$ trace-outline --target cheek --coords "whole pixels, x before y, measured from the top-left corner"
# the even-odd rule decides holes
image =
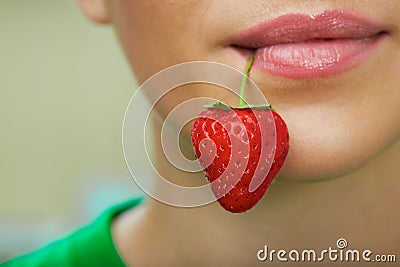
[[[120,0],[111,7],[113,14],[113,23],[118,37],[139,82],[142,82],[153,74],[169,66],[183,62],[190,58],[196,58],[196,53],[200,53],[198,38],[199,38],[197,28],[199,26],[200,16],[208,1],[193,1],[189,0],[175,1],[171,5],[169,1],[130,1]]]

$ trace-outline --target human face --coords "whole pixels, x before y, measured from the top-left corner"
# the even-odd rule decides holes
[[[233,45],[249,46],[257,50],[256,62],[250,76],[262,90],[269,102],[275,106],[287,123],[291,138],[289,155],[278,179],[291,180],[318,180],[341,176],[357,168],[382,151],[396,140],[400,133],[400,33],[400,2],[396,0],[374,1],[349,0],[345,1],[273,1],[256,0],[249,2],[236,0],[170,1],[139,1],[111,0],[106,3],[111,21],[115,28],[130,63],[139,82],[143,82],[153,74],[169,66],[186,61],[207,60],[221,62],[243,71],[247,59],[246,48],[242,54]],[[169,106],[159,112],[171,109],[184,99],[196,97],[200,89],[198,85],[190,90],[180,90],[179,95],[167,94],[165,101]],[[320,71],[314,66],[311,71],[302,65],[319,61],[335,63],[326,71]],[[269,51],[271,43],[280,54],[275,61],[263,61],[263,51]],[[276,39],[262,32],[263,28],[268,32],[288,24],[289,29],[279,31]],[[245,30],[262,23],[260,32],[250,37]],[[319,19],[320,24],[308,25],[310,18]],[[335,32],[333,21],[339,21],[339,32]],[[272,70],[261,66],[271,62]],[[294,57],[295,53],[303,53],[302,57]],[[296,17],[292,14],[302,14],[307,16]],[[312,31],[304,31],[304,24]],[[267,40],[256,40],[264,35]],[[293,37],[283,38],[293,32]],[[318,43],[315,39],[325,38]],[[283,46],[282,42],[290,43]]]

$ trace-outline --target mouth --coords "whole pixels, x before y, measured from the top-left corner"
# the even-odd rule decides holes
[[[316,15],[294,14],[283,15],[274,19],[266,21],[239,32],[230,42],[230,47],[247,59],[253,53],[255,53],[254,67],[262,71],[275,75],[296,79],[320,77],[338,74],[350,70],[368,58],[379,44],[382,39],[389,34],[382,24],[371,20],[362,15],[340,10],[328,10]]]

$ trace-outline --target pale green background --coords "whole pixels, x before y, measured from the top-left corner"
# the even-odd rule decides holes
[[[128,173],[123,158],[121,142],[121,129],[124,111],[137,86],[111,28],[92,24],[81,14],[74,0],[0,0],[0,192],[0,260],[40,245],[68,230],[88,221],[106,206],[141,193],[137,188]]]

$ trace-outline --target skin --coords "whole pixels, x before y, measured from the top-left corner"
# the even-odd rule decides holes
[[[286,121],[291,135],[290,151],[286,162],[278,178],[267,194],[252,211],[238,216],[224,212],[216,203],[191,210],[172,207],[153,200],[118,217],[114,222],[112,230],[116,247],[123,259],[130,266],[257,266],[256,252],[266,244],[273,248],[324,249],[333,245],[339,237],[346,237],[351,248],[370,249],[377,253],[393,253],[400,250],[400,238],[398,204],[400,200],[399,163],[400,157],[400,111],[399,107],[400,97],[398,68],[400,70],[400,2],[396,0],[370,1],[253,1],[251,5],[243,1],[166,1],[80,0],[80,6],[89,18],[100,23],[110,23],[114,28],[134,73],[140,83],[164,68],[187,61],[206,60],[224,63],[240,70],[244,69],[247,61],[227,47],[227,39],[242,29],[266,19],[286,13],[318,13],[330,8],[353,9],[383,23],[388,28],[388,35],[371,57],[355,69],[339,75],[320,79],[295,80],[273,76],[254,69],[250,75]],[[157,112],[163,116],[184,100],[203,95],[210,95],[211,87],[195,85],[183,87],[167,95],[157,106]],[[180,184],[187,180],[187,173],[176,171],[159,152],[154,161],[164,177]],[[236,103],[236,98],[216,89],[212,93],[229,103]],[[160,120],[152,118],[153,136],[160,135]],[[203,173],[199,173],[190,178],[197,181],[204,179]],[[161,145],[155,137],[154,148],[160,152]],[[185,155],[191,153],[190,146],[183,146]],[[184,130],[184,138],[189,138],[188,132]]]

